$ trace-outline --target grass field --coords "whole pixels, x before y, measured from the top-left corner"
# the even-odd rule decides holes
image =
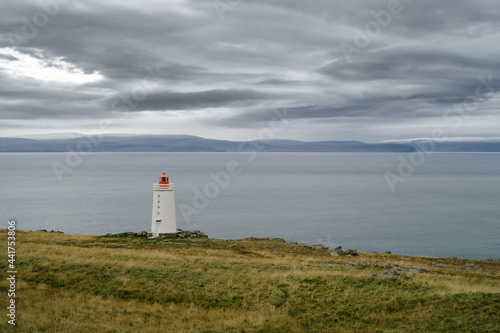
[[[9,284],[5,277],[0,283],[4,312],[0,326],[0,332],[338,332],[500,332],[500,262],[488,260],[478,261],[456,258],[434,258],[372,253],[361,253],[357,256],[331,256],[332,250],[309,248],[272,239],[219,240],[215,239],[170,239],[152,240],[136,237],[101,237],[40,232],[18,232],[16,242],[17,260],[16,327],[9,326],[6,307]],[[6,254],[7,235],[4,229],[0,231],[2,252]],[[7,271],[7,259],[5,254],[0,269]]]

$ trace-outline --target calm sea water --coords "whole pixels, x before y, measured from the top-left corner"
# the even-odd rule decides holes
[[[250,162],[240,153],[94,153],[84,157],[81,163],[58,179],[51,165],[55,162],[66,165],[65,153],[1,153],[0,158],[0,214],[6,227],[8,218],[16,218],[21,229],[51,229],[80,234],[99,234],[150,230],[152,185],[164,170],[175,184],[178,228],[191,230],[198,229],[216,238],[277,237],[308,243],[322,243],[331,247],[341,246],[366,251],[389,251],[409,255],[458,256],[470,258],[500,258],[500,154],[464,153],[436,153],[428,157],[405,182],[396,185],[397,192],[391,192],[383,176],[386,171],[397,173],[401,154],[329,153],[260,153]],[[241,173],[231,177],[226,187],[214,186],[210,173],[217,173],[226,169],[228,162],[240,165]],[[212,198],[204,201],[195,193],[204,192],[206,186]]]

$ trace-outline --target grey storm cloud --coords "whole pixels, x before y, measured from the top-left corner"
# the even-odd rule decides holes
[[[11,61],[16,61],[19,59],[9,54],[1,54],[0,52],[0,59],[3,59]]]
[[[207,91],[183,93],[168,91],[156,92],[146,95],[135,102],[132,97],[122,96],[118,95],[107,101],[113,105],[113,109],[124,111],[165,110],[188,110],[239,105],[253,105],[260,100],[275,98],[280,97],[261,92],[240,90],[221,89]]]
[[[119,117],[128,112],[192,110],[209,113],[218,108],[233,110],[217,117],[217,122],[233,128],[249,126],[269,119],[269,109],[277,106],[286,108],[299,120],[359,119],[362,123],[367,117],[408,121],[413,119],[442,117],[444,110],[472,95],[480,106],[474,116],[495,114],[499,86],[496,80],[500,73],[500,7],[497,1],[444,0],[439,2],[418,0],[299,1],[293,0],[245,0],[241,2],[178,0],[170,2],[152,1],[48,1],[8,1],[0,15],[0,119],[39,119]],[[41,66],[85,74],[100,74],[99,78],[89,82],[56,85],[13,73],[8,68],[21,61],[18,53],[39,61]],[[216,4],[221,2],[227,5],[217,8]]]

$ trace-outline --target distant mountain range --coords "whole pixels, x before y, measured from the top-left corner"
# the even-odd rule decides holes
[[[443,141],[437,142],[424,139],[415,140],[391,141],[376,143],[365,143],[358,141],[328,141],[308,142],[289,140],[273,140],[265,143],[258,141],[246,142],[208,139],[200,137],[185,135],[119,135],[87,136],[70,135],[66,134],[58,138],[53,135],[42,136],[37,138],[26,138],[6,137],[0,138],[0,152],[65,152],[70,150],[79,151],[108,152],[233,152],[245,150],[253,150],[269,152],[413,152],[419,149],[432,146],[435,151],[448,152],[500,152],[500,140],[466,141]]]
[[[245,150],[253,150],[271,152],[410,152],[415,151],[414,147],[406,144],[392,143],[369,144],[357,141],[335,141],[307,142],[288,140],[274,140],[264,143],[258,141],[246,142],[208,139],[200,137],[185,135],[115,135],[70,137],[72,135],[66,135],[62,138],[40,138],[36,139],[20,138],[0,138],[0,152],[64,152],[70,150],[76,150],[100,152],[233,152]]]
[[[418,150],[427,151],[431,150],[438,152],[500,152],[500,138],[477,138],[472,137],[468,138],[452,138],[430,139],[426,138],[420,139],[393,140],[384,141],[380,143],[386,143],[410,145],[414,147]]]

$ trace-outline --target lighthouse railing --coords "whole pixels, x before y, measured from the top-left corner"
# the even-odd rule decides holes
[[[153,184],[153,189],[156,190],[160,190],[173,191],[174,189],[174,184],[172,183],[170,184]]]

